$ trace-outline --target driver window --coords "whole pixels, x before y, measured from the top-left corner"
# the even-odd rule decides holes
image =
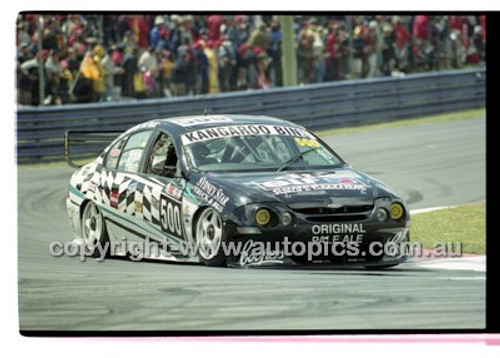
[[[160,176],[165,176],[166,174],[165,167],[175,167],[178,160],[173,143],[170,137],[166,133],[161,133],[156,140],[153,146],[150,154],[146,171],[147,174],[152,174]]]

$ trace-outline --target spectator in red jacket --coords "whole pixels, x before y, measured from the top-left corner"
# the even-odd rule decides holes
[[[134,15],[129,18],[129,25],[134,35],[136,43],[139,47],[144,49],[148,47],[149,43],[149,26],[145,20],[143,15]]]
[[[417,15],[414,20],[413,29],[413,36],[417,39],[424,41],[429,39],[429,16],[425,15]]]
[[[220,39],[221,34],[220,30],[221,26],[223,23],[223,17],[220,15],[211,15],[207,18],[206,22],[208,30],[208,34],[209,40],[216,42]]]
[[[407,72],[409,64],[408,60],[409,58],[409,47],[411,36],[406,26],[402,24],[401,18],[398,16],[394,16],[393,19],[394,28],[396,39],[396,44],[395,48],[398,71]]]

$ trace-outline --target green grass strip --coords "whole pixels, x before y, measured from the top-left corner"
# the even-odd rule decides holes
[[[484,107],[480,109],[476,109],[454,112],[436,115],[423,116],[421,117],[384,122],[380,123],[363,123],[353,126],[348,126],[337,128],[315,131],[316,134],[320,137],[356,133],[360,132],[402,127],[409,126],[434,123],[453,120],[461,120],[479,117],[486,117],[486,111]]]
[[[462,247],[462,253],[473,254],[486,254],[486,203],[479,204],[468,204],[457,207],[412,215],[411,240],[421,243],[423,248],[432,249],[437,242],[448,243],[452,242],[456,243],[460,242]]]

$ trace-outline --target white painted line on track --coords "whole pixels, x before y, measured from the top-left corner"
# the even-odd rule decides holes
[[[415,262],[415,266],[426,268],[448,270],[462,270],[471,271],[486,272],[486,256],[482,255],[480,256],[469,257],[453,258],[446,258],[434,260]]]
[[[413,276],[412,274],[411,278],[414,279],[419,278],[417,279],[434,280],[451,280],[466,281],[468,280],[473,281],[482,280],[486,280],[485,276],[464,277],[459,277],[445,276],[441,277],[427,276]],[[402,276],[400,277],[394,276],[390,278],[393,279],[401,278],[408,279],[408,277],[404,277]]]
[[[446,209],[454,208],[457,206],[440,206],[436,207],[426,208],[416,209],[410,210],[410,214],[417,214],[431,212]]]

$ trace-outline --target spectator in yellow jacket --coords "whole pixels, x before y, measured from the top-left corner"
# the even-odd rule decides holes
[[[81,70],[81,74],[86,78],[92,80],[93,100],[94,102],[102,100],[103,95],[105,91],[104,73],[104,69],[102,65],[102,59],[105,54],[104,48],[100,45],[96,45],[93,50],[86,56],[82,64]]]
[[[217,55],[214,50],[214,45],[213,41],[209,40],[206,47],[205,46],[204,52],[208,60],[209,67],[209,86],[208,93],[219,93],[218,74],[218,62]]]

